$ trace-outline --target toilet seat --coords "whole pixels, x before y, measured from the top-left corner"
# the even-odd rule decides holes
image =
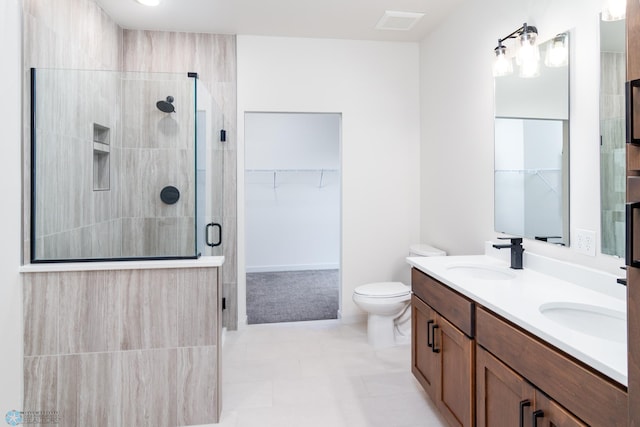
[[[389,298],[409,295],[411,292],[411,288],[400,282],[379,282],[375,283],[372,283],[359,286],[354,290],[354,293],[361,296],[372,298]]]

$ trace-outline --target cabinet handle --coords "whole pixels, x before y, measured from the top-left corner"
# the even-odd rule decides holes
[[[519,423],[519,427],[524,427],[524,408],[527,407],[531,406],[531,401],[527,399],[520,402]]]
[[[537,419],[543,417],[544,417],[544,411],[541,410],[537,410],[533,412],[532,417],[532,423],[533,427],[537,427]]]
[[[433,329],[432,332],[433,343],[432,352],[437,353],[441,352],[440,351],[440,349],[436,348],[435,341],[435,330],[440,327],[436,324],[434,324],[432,328]]]
[[[635,139],[634,118],[634,88],[640,88],[640,79],[625,82],[626,118],[626,142],[633,144],[640,144],[640,139]]]
[[[429,320],[427,323],[427,329],[428,327],[427,336],[427,344],[429,348],[431,348],[433,347],[433,343],[431,339],[431,326],[434,322],[434,320]]]
[[[626,236],[625,265],[633,267],[640,267],[640,261],[633,259],[635,258],[633,249],[634,249],[635,226],[634,223],[634,211],[640,207],[640,202],[631,202],[626,204]]]

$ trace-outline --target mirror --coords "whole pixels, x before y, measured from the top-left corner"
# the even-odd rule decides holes
[[[623,257],[625,253],[625,196],[626,192],[625,171],[625,97],[624,90],[626,71],[625,20],[611,21],[600,21],[600,163],[601,197],[601,253]]]
[[[539,76],[531,78],[522,78],[515,74],[495,78],[496,111],[495,116],[495,161],[494,165],[495,215],[494,219],[495,231],[563,245],[569,245],[569,74],[568,65],[557,67],[548,67],[541,60]],[[551,41],[540,44],[540,57],[544,58]]]

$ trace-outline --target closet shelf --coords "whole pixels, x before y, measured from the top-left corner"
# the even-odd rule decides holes
[[[561,172],[561,169],[557,168],[540,168],[538,169],[515,169],[511,170],[507,169],[496,169],[495,172],[506,173],[521,173],[528,174],[536,176],[552,191],[558,195],[558,191],[547,179],[542,173],[549,172]]]
[[[320,177],[319,188],[323,188],[323,181],[325,172],[338,172],[338,169],[246,169],[245,172],[250,173],[273,173],[273,189],[277,188],[277,173],[319,173]]]
[[[523,173],[536,174],[542,172],[559,172],[562,170],[559,168],[539,168],[535,169],[496,169],[495,172],[514,173]]]

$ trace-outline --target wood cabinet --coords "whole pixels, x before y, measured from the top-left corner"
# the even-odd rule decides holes
[[[579,418],[592,426],[622,427],[627,425],[627,394],[622,386],[616,384],[578,362],[546,343],[513,325],[491,312],[479,307],[476,311],[476,342],[513,370]]]
[[[477,427],[587,427],[584,423],[547,396],[483,348],[478,345],[476,359],[476,389]]]
[[[412,299],[412,371],[414,375],[423,387],[432,400],[436,401],[436,388],[439,358],[439,354],[434,352],[431,335],[432,333],[432,327],[437,318],[436,312],[430,307],[414,295]]]
[[[504,426],[513,427],[522,425],[520,420],[524,421],[525,416],[531,414],[531,403],[533,399],[530,388],[524,379],[499,361],[482,347],[478,347],[476,355],[476,395],[477,427],[493,427]]]
[[[471,316],[470,302],[427,276],[419,272],[414,279],[414,294],[412,298],[412,372],[435,403],[443,416],[451,426],[475,426],[474,403],[474,341],[455,325],[442,315],[439,310],[446,312],[453,306],[465,307],[461,311]],[[464,316],[453,315],[463,319],[463,323],[470,326],[472,322]]]
[[[627,427],[629,408],[628,395],[625,388],[550,345],[418,270],[412,270],[412,371],[451,426],[506,427],[563,427],[592,426]]]
[[[640,427],[640,268],[628,267],[627,274],[628,360],[629,427]],[[633,0],[627,2],[626,20],[627,60],[627,81],[640,79],[640,2]],[[627,144],[627,202],[635,202],[640,201],[640,146],[632,144]],[[636,131],[640,130],[640,98],[637,87],[635,97],[634,113],[633,117],[627,117],[627,121],[633,120]],[[627,230],[632,232],[632,241],[627,243],[635,246],[634,253],[636,260],[640,253],[638,232],[640,225],[636,217],[636,230]]]
[[[474,426],[474,383],[473,379],[474,367],[474,355],[475,345],[473,340],[468,337],[444,318],[439,315],[436,319],[437,333],[433,334],[433,346],[438,348],[440,356],[438,373],[440,379],[437,390],[436,404],[451,426]]]
[[[535,407],[540,416],[537,420],[537,424],[533,424],[533,427],[584,427],[588,426],[578,419],[554,401],[549,398],[538,390],[536,390],[535,397]]]

